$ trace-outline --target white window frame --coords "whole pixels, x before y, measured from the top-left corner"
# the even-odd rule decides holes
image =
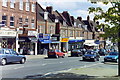
[[[6,22],[6,24],[3,25],[7,26],[7,18],[9,16],[5,15],[1,15],[3,16],[1,17],[6,16],[6,20],[3,20],[2,18],[2,22]]]
[[[30,11],[30,4],[27,0],[26,3],[26,11]]]
[[[22,10],[23,10],[23,0],[19,0],[19,9]]]
[[[10,8],[15,8],[15,0],[10,0]]]
[[[11,22],[14,23],[14,26],[9,25],[11,26],[9,27],[14,27],[15,25],[15,17],[13,16],[9,16],[11,17],[9,18],[13,17],[14,20],[11,21],[11,18],[10,20],[10,24]]]
[[[30,5],[33,7],[31,8],[32,10],[30,11],[35,12],[35,4]]]
[[[2,6],[7,7],[7,4],[8,0],[2,0]]]
[[[31,27],[33,29],[35,29],[35,20],[33,19],[31,19]],[[34,20],[34,24],[32,21],[32,20]],[[34,26],[33,27],[33,25],[34,25]]]

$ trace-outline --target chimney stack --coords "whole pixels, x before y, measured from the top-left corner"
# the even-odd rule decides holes
[[[88,22],[90,19],[89,14],[87,17]]]
[[[47,8],[46,6],[46,11],[50,13],[51,14],[52,14],[53,8],[52,6],[48,6]]]
[[[76,18],[80,21],[82,21],[82,17],[78,17]]]

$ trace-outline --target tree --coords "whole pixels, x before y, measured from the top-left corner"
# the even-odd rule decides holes
[[[97,27],[100,28],[104,27],[105,34],[100,35],[105,38],[109,38],[109,36],[112,40],[112,42],[118,42],[118,47],[119,55],[120,55],[120,2],[104,2],[102,3],[108,5],[106,4],[111,3],[112,7],[109,7],[107,11],[105,11],[100,7],[94,8],[96,7],[91,7],[88,9],[89,13],[94,13],[95,16],[94,17],[95,20],[100,20],[100,19],[104,20],[105,23],[102,23]],[[118,76],[120,76],[120,56],[119,56],[118,61]],[[96,3],[98,2],[93,2]]]

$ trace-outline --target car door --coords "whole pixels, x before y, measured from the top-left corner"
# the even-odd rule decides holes
[[[11,49],[10,52],[11,50],[11,54],[14,62],[19,61],[20,61],[21,57],[17,54],[17,52]]]
[[[5,49],[3,50],[4,52],[3,56],[4,54],[4,58],[8,59],[7,60],[7,62],[13,62],[13,58],[9,49]]]

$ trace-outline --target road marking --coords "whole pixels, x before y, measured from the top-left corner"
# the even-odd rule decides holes
[[[102,64],[104,63],[97,63],[95,64],[89,65],[85,65],[81,67],[78,68],[86,68],[91,67],[97,65]]]
[[[42,64],[42,66],[48,65],[46,64]]]
[[[13,69],[19,69],[25,67],[23,66],[19,67]]]

